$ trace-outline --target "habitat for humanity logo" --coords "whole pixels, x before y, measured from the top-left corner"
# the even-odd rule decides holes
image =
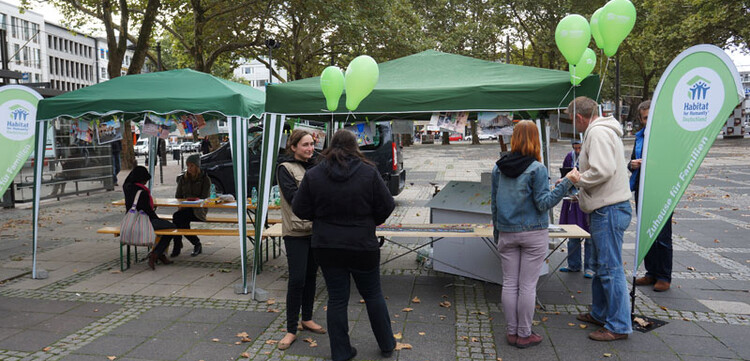
[[[9,108],[10,114],[10,118],[7,125],[9,132],[20,134],[25,134],[28,132],[31,125],[28,119],[30,112],[22,106],[18,105],[14,105]]]
[[[690,131],[696,131],[704,128],[713,121],[720,110],[724,96],[724,90],[720,78],[716,72],[708,68],[695,68],[685,74],[676,85],[673,95],[673,113],[678,124],[683,128]]]

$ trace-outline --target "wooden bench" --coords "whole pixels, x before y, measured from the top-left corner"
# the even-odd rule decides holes
[[[212,223],[234,223],[234,224],[238,223],[237,217],[228,216],[207,216],[205,222]],[[283,221],[279,218],[268,218],[267,221],[268,225],[279,224]],[[164,220],[173,221],[173,216],[170,214],[158,214],[159,218]],[[247,223],[253,223],[253,219],[248,216]]]
[[[239,236],[239,229],[161,229],[154,231],[157,237],[156,242],[159,242],[161,236],[235,236]],[[127,245],[120,243],[120,259],[121,271],[124,271],[129,268],[131,263],[130,250],[130,245]],[[115,237],[120,236],[120,227],[103,227],[97,230],[97,233],[102,234],[111,234]],[[255,231],[251,229],[247,229],[247,237],[254,237]],[[126,246],[126,262],[123,262],[123,246]],[[138,259],[136,246],[134,246],[135,260]]]

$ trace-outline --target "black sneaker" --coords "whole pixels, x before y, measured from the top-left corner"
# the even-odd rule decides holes
[[[352,354],[348,359],[347,357],[346,361],[353,360],[357,355],[357,349],[355,347],[351,347]]]
[[[381,351],[381,353],[382,357],[386,358],[390,358],[393,354],[394,350],[389,350],[391,351]]]
[[[198,243],[200,244],[198,244],[194,246],[194,250],[191,254],[192,257],[194,257],[202,253],[202,244]]]

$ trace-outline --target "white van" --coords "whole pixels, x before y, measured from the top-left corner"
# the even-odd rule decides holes
[[[149,151],[149,138],[145,137],[141,137],[136,143],[134,147],[134,152],[136,156],[139,155],[147,155]]]

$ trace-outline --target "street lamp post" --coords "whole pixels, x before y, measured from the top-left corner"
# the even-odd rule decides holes
[[[268,64],[269,72],[269,79],[268,84],[272,83],[273,72],[272,63],[272,53],[273,49],[278,49],[281,45],[282,44],[274,39],[267,39],[265,42],[266,47],[269,49],[269,60]]]

